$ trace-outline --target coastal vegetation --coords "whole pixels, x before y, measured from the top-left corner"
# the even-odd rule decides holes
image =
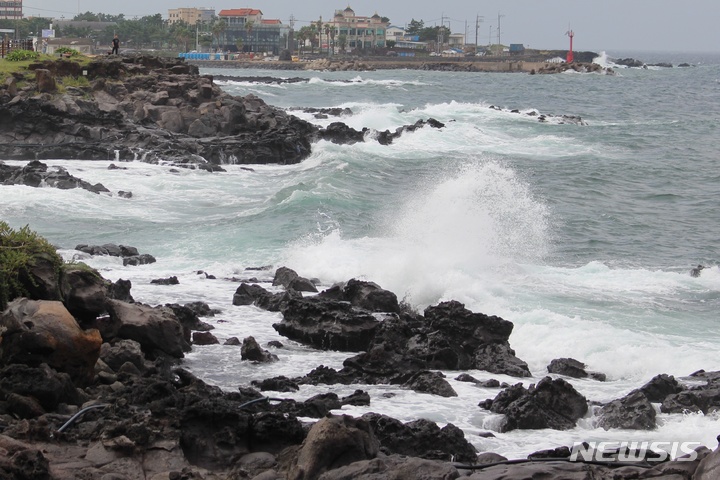
[[[58,272],[63,263],[61,257],[56,253],[56,249],[45,239],[30,229],[27,225],[18,230],[13,229],[5,221],[0,221],[0,310],[4,309],[9,301],[17,297],[29,294],[25,283],[29,278],[32,283],[32,277],[29,273],[35,263],[38,256],[42,256],[49,260]]]

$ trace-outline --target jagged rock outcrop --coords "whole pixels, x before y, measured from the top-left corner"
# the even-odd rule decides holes
[[[419,419],[405,424],[388,416],[374,413],[368,413],[362,416],[371,426],[380,443],[381,449],[385,454],[398,454],[435,460],[454,461],[471,464],[476,463],[477,451],[466,439],[462,431],[452,423],[441,428],[433,422],[426,419]]]
[[[322,350],[335,350],[355,352],[362,351],[367,349],[381,323],[371,312],[354,307],[348,303],[323,299],[316,297],[290,299],[283,310],[283,321],[272,325],[280,334],[289,338]]]
[[[572,387],[569,383],[562,379],[553,379],[546,377],[536,384],[527,389],[519,383],[500,392],[494,399],[481,402],[480,406],[496,413],[505,414],[505,420],[500,430],[505,432],[517,429],[534,429],[551,428],[559,430],[567,430],[574,427],[578,419],[582,418],[588,411],[587,400]]]
[[[599,426],[606,429],[614,428],[618,428],[640,430],[650,430],[656,428],[656,411],[644,393],[638,390],[634,390],[623,398],[614,400],[602,407],[599,413]]]
[[[272,284],[274,286],[282,286],[286,289],[291,289],[300,292],[316,292],[318,291],[312,281],[300,276],[293,270],[287,267],[280,267],[276,272]]]
[[[136,303],[132,304],[116,300],[109,300],[107,305],[110,316],[95,323],[105,341],[111,341],[115,339],[128,339],[137,341],[141,346],[144,353],[152,359],[163,354],[175,358],[182,358],[185,352],[190,351],[190,347],[186,340],[182,326],[176,317],[172,309],[165,307],[152,307]]]
[[[40,161],[34,160],[23,166],[15,166],[7,165],[0,161],[0,183],[4,185],[23,185],[35,187],[47,186],[67,190],[65,189],[81,188],[94,193],[111,193],[106,187],[99,183],[93,185],[69,174],[65,168],[60,166],[49,167]]]
[[[210,76],[200,76],[197,66],[186,64],[183,59],[170,59],[138,55],[98,57],[85,66],[71,61],[48,61],[31,65],[25,79],[30,86],[19,90],[15,84],[0,85],[0,158],[19,160],[39,160],[52,158],[125,161],[137,159],[150,162],[169,162],[175,165],[212,171],[222,171],[221,164],[290,164],[300,162],[310,154],[312,142],[323,136],[321,129],[278,108],[270,106],[256,96],[235,97],[223,91]],[[54,88],[50,85],[65,76],[88,79],[88,86]],[[355,137],[347,130],[344,143]],[[72,180],[64,179],[63,185],[69,185]]]
[[[347,302],[356,307],[375,312],[391,312],[400,313],[400,308],[397,297],[394,293],[384,289],[375,283],[355,279],[351,279],[347,283],[334,285],[318,294],[318,297]]]
[[[682,390],[676,393],[669,393],[662,401],[661,412],[666,413],[703,412],[705,415],[720,409],[720,372],[711,372],[699,371],[690,375],[689,379],[694,381],[701,380],[707,381],[704,385],[696,385]]]
[[[598,372],[590,372],[586,371],[586,365],[573,358],[559,358],[551,361],[551,363],[546,367],[549,373],[559,374],[575,378],[591,378],[595,380],[602,381],[606,381],[606,375]]]

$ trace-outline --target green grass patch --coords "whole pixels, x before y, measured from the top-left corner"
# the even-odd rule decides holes
[[[90,83],[87,77],[81,76],[76,77],[68,76],[57,78],[57,85],[59,93],[65,93],[68,86],[69,87],[81,88],[89,87]]]

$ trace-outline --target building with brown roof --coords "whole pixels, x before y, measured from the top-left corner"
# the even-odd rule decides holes
[[[218,16],[225,22],[225,27],[220,44],[220,48],[225,51],[238,51],[238,40],[241,40],[241,51],[250,53],[278,55],[281,50],[287,48],[290,34],[290,28],[282,23],[279,19],[263,19],[262,11],[258,9],[247,8],[221,10]]]

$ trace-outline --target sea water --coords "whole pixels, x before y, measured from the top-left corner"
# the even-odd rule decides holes
[[[183,365],[205,380],[230,391],[276,375],[302,376],[321,364],[339,369],[349,353],[317,351],[280,337],[272,327],[282,316],[250,306],[232,306],[232,296],[240,281],[254,277],[269,289],[275,267],[289,266],[305,277],[320,279],[322,288],[353,278],[374,281],[420,311],[443,300],[458,300],[472,311],[501,316],[515,324],[509,343],[530,367],[533,377],[521,379],[479,371],[467,371],[476,378],[531,385],[547,375],[546,367],[553,358],[572,357],[609,376],[607,381],[569,380],[592,403],[617,399],[661,372],[682,377],[698,370],[720,370],[718,319],[720,292],[718,203],[720,199],[717,134],[720,121],[720,56],[636,56],[646,61],[692,62],[692,68],[618,69],[616,75],[582,74],[535,75],[397,70],[366,72],[294,72],[205,69],[201,73],[306,77],[308,82],[266,85],[253,82],[220,81],[226,91],[235,95],[253,94],[322,127],[338,120],[358,129],[390,130],[432,117],[446,124],[442,129],[423,127],[383,146],[372,140],[352,145],[317,142],[309,158],[296,165],[225,166],[226,173],[179,169],[137,161],[117,163],[126,170],[108,170],[109,161],[48,161],[91,183],[101,182],[112,191],[132,191],[132,199],[77,190],[0,186],[0,218],[16,228],[28,225],[58,247],[65,259],[88,262],[110,280],[130,279],[135,300],[152,305],[204,301],[222,313],[207,319],[219,339],[253,336],[263,345],[278,339],[285,348],[272,348],[279,362],[259,365],[241,361],[237,346],[195,346]],[[597,427],[596,406],[571,431],[527,430],[498,433],[502,418],[476,406],[500,391],[453,380],[461,372],[444,372],[459,396],[448,399],[387,386],[304,386],[296,393],[265,392],[269,395],[301,400],[330,390],[344,397],[359,387],[371,393],[370,407],[348,406],[337,412],[358,416],[371,410],[406,421],[422,418],[458,425],[477,448],[517,459],[537,450],[584,441],[693,441],[715,448],[720,427],[717,414],[660,414],[656,431],[603,430]],[[157,257],[157,263],[131,267],[112,257],[90,257],[73,249],[80,244],[128,244]],[[308,107],[349,107],[352,116],[318,118],[302,110]],[[150,280],[176,275],[180,283],[174,286],[151,285]],[[587,126],[561,122],[560,115],[581,116]],[[699,263],[707,267],[699,278],[690,277],[689,270]],[[495,438],[477,436],[494,430]]]

